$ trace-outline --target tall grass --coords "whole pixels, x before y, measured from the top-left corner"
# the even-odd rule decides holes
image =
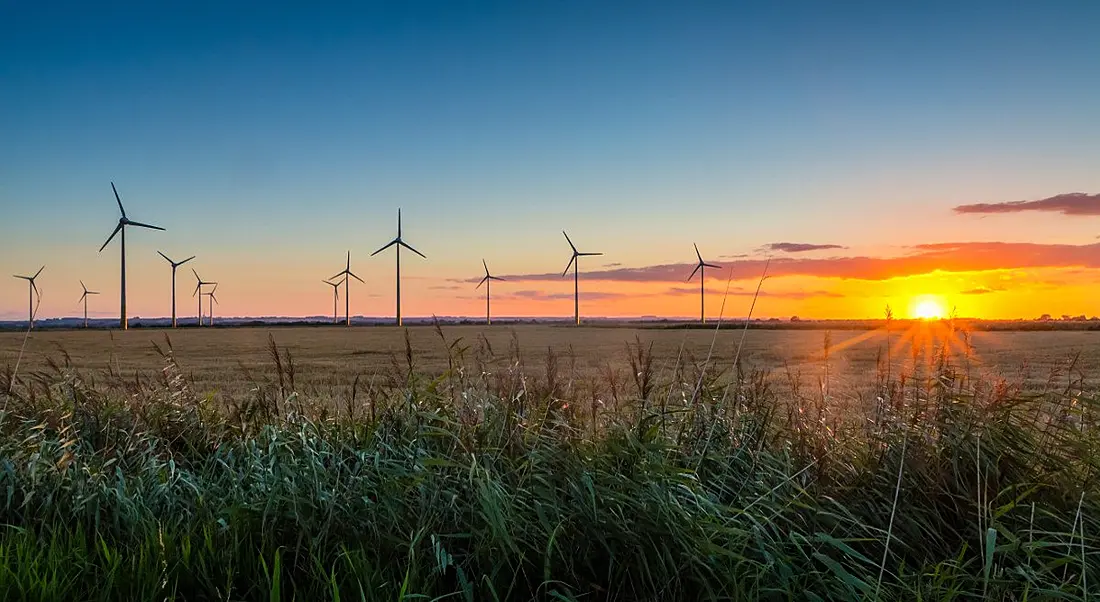
[[[271,341],[271,367],[253,375],[251,395],[231,399],[196,389],[165,344],[163,372],[143,379],[74,371],[63,356],[43,373],[0,373],[0,472],[0,599],[41,600],[972,600],[1096,599],[1100,582],[1100,495],[1096,483],[1100,444],[1097,392],[1070,385],[1023,397],[1006,385],[970,381],[942,354],[916,375],[881,371],[868,394],[837,408],[834,395],[777,393],[771,374],[735,365],[719,370],[688,358],[662,366],[641,342],[628,346],[621,361],[634,376],[620,380],[609,359],[604,378],[583,378],[569,368],[570,360],[549,350],[541,370],[523,365],[516,339],[508,350],[493,350],[486,341],[449,340],[438,330],[450,367],[440,375],[419,372],[411,344],[384,375],[323,396],[296,391],[294,358]]]

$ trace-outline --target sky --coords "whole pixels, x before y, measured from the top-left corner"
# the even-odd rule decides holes
[[[88,306],[94,318],[119,315],[119,241],[98,252],[120,217],[110,185],[114,181],[130,218],[167,229],[127,231],[129,317],[169,315],[171,270],[157,251],[176,259],[198,256],[178,273],[180,315],[194,316],[192,265],[205,279],[219,282],[217,314],[227,316],[311,316],[331,313],[332,290],[320,281],[341,271],[352,252],[351,314],[394,316],[393,252],[369,255],[396,236],[397,209],[402,208],[404,239],[428,257],[402,256],[403,313],[407,316],[483,316],[482,259],[506,282],[493,282],[493,314],[500,316],[571,316],[573,281],[561,276],[571,254],[563,228],[581,250],[605,253],[580,259],[581,312],[588,317],[699,316],[695,243],[708,263],[705,285],[707,315],[745,316],[767,265],[754,317],[879,318],[888,303],[904,318],[928,298],[962,316],[997,318],[1100,314],[1100,254],[1100,2],[591,2],[567,0],[522,2],[418,1],[317,6],[274,2],[0,2],[0,273],[33,274],[42,264],[40,318],[80,315],[81,280],[99,293]],[[0,319],[26,318],[28,283],[0,277]]]

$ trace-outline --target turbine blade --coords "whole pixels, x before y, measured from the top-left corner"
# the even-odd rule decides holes
[[[712,264],[703,263],[702,265],[706,267],[718,269],[721,269],[723,266]]]
[[[398,240],[398,244],[415,253],[425,259],[427,259],[425,255],[420,252],[406,243],[402,241]]]
[[[174,265],[177,266],[177,267],[186,263],[196,258],[196,256],[192,256],[188,258]]]
[[[348,274],[350,276],[354,278],[360,282],[365,284],[365,282],[359,277],[353,273],[349,271]]]
[[[330,278],[330,280],[333,279],[337,278],[346,274],[347,272],[347,270],[346,270],[337,274]]]
[[[161,227],[134,221],[129,221],[128,224],[133,226],[142,227],[154,230],[165,231],[165,229]]]
[[[32,278],[32,280],[36,279],[42,272],[46,266],[44,264],[35,274]]]
[[[489,275],[489,279],[492,280],[501,281],[505,281],[505,279],[500,277],[490,276]]]
[[[700,263],[695,266],[695,268],[687,280],[690,281],[694,278],[695,274],[702,268],[704,264]]]
[[[489,275],[489,271],[485,260],[483,257],[483,265],[487,276]]]
[[[162,252],[158,250],[157,252],[158,254],[172,265],[174,266],[178,265]]]
[[[192,271],[197,280],[201,283],[201,278],[197,273],[197,271],[193,268],[192,267]]]
[[[195,297],[200,291],[203,284],[201,280],[197,285],[195,290],[192,295],[192,297]]]
[[[597,253],[587,252],[585,253],[578,253],[579,256],[600,256],[604,254],[602,253]]]
[[[401,209],[399,207],[398,212],[398,237],[397,235],[398,240],[400,240],[402,233]]]
[[[115,186],[113,182],[111,182],[112,189],[116,198],[122,217],[124,218],[126,217],[126,213],[120,199],[120,197]]]
[[[566,275],[573,264],[576,260],[577,256],[575,253],[571,258],[570,262],[569,263],[565,269],[562,274],[563,278]]]
[[[350,271],[350,249],[347,253],[346,271]]]
[[[486,281],[490,279],[491,278],[487,275],[481,279],[475,288],[475,290],[480,289],[480,288]]]
[[[110,236],[107,240],[101,247],[99,252],[102,252],[111,241],[123,227],[123,223],[120,222],[116,227]]]
[[[85,284],[81,281],[83,280],[79,280],[80,283],[85,293],[87,293],[87,289]]]
[[[385,250],[391,246],[395,245],[400,243],[400,240],[395,238],[395,239],[378,250],[371,254],[372,257],[380,253]]]
[[[700,264],[704,263],[700,253],[700,252],[696,243],[693,243],[694,248],[698,258]]]
[[[568,244],[570,245],[574,252],[576,254],[577,250],[575,246],[570,239],[565,231],[563,229],[563,234],[567,240]]]
[[[88,294],[86,291],[80,298],[78,301],[78,304],[82,302],[88,295]]]

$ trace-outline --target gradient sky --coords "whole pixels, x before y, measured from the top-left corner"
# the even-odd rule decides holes
[[[26,317],[26,283],[5,275],[34,273],[43,263],[41,317],[77,316],[81,280],[102,293],[90,306],[92,316],[118,316],[118,246],[96,253],[118,219],[109,183],[114,180],[132,219],[162,225],[168,232],[134,231],[128,237],[130,317],[169,314],[169,269],[154,251],[188,257],[205,278],[219,281],[220,315],[323,315],[331,311],[331,290],[318,280],[342,270],[346,250],[365,284],[352,286],[353,315],[393,316],[393,256],[367,256],[395,236],[397,207],[403,208],[406,239],[430,258],[403,261],[405,315],[481,315],[480,258],[511,281],[494,286],[494,314],[570,316],[572,283],[559,277],[569,257],[563,227],[582,249],[606,253],[582,262],[582,312],[590,316],[697,315],[698,283],[687,283],[697,241],[707,260],[727,266],[708,275],[708,306],[716,316],[731,273],[725,316],[745,315],[765,257],[775,257],[756,316],[877,317],[888,302],[903,314],[919,295],[933,295],[971,317],[1100,314],[1100,195],[1100,155],[1100,2],[1076,2],[755,3],[713,2],[398,2],[329,8],[268,2],[0,3],[0,274],[0,320]],[[192,275],[180,272],[180,314],[193,316]]]

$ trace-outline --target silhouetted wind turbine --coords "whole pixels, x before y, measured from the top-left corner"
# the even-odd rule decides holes
[[[480,288],[483,283],[486,288],[486,324],[491,326],[490,301],[490,282],[495,280],[498,281],[504,281],[504,279],[497,277],[491,275],[488,269],[487,264],[483,258],[483,264],[485,271],[485,275],[475,289]]]
[[[354,278],[364,284],[366,283],[350,270],[350,251],[348,251],[346,269],[329,279],[331,280],[343,276],[344,278],[343,282],[345,286],[346,325],[346,326],[351,327],[350,312],[350,287],[348,277]]]
[[[193,297],[198,296],[198,326],[203,326],[202,317],[202,287],[208,285],[217,285],[217,282],[204,282],[193,267],[192,271],[197,280],[197,285],[195,290],[193,293]]]
[[[570,267],[574,267],[575,297],[575,324],[580,326],[579,309],[579,263],[578,258],[582,256],[599,256],[603,253],[579,252],[563,229],[563,233],[572,250],[571,260],[563,272],[563,278],[568,272]]]
[[[83,291],[82,296],[78,302],[82,302],[84,309],[84,322],[83,326],[86,330],[88,327],[88,320],[87,299],[89,295],[98,295],[99,293],[95,291],[89,291],[82,281],[80,281]]]
[[[37,277],[41,274],[45,267],[43,265],[34,276],[28,276],[14,275],[13,277],[26,280],[29,284],[28,291],[29,304],[28,325],[29,329],[33,329],[34,324],[35,304],[35,294],[40,298],[40,293],[37,288],[35,281]]]
[[[213,327],[214,323],[213,308],[215,303],[220,304],[215,295],[217,287],[217,283],[211,283],[215,286],[210,292],[204,293],[209,299],[208,304],[209,302],[209,325]],[[200,305],[201,303],[201,294],[200,296]]]
[[[322,280],[322,282],[328,285],[333,287],[334,299],[334,307],[333,322],[334,324],[338,323],[338,306],[337,304],[339,296],[338,292],[339,286],[344,283],[341,281],[332,282],[328,280]],[[345,278],[346,281],[346,275]]]
[[[162,252],[158,251],[158,254],[171,264],[172,274],[172,328],[177,328],[176,297],[176,271],[178,267],[194,259],[195,255],[176,263]]]
[[[126,330],[128,326],[126,299],[126,265],[125,232],[125,226],[134,226],[163,231],[164,228],[130,220],[127,216],[117,191],[112,181],[111,185],[121,213],[118,225],[98,252],[102,252],[115,236],[121,232],[121,276],[120,280],[121,288],[120,298],[121,302],[120,319],[121,329]]]
[[[700,274],[700,291],[701,323],[705,324],[705,268],[711,268],[720,269],[721,266],[706,263],[701,256],[697,244],[693,243],[698,259],[698,263],[688,279],[689,282],[697,272]]]
[[[402,239],[401,212],[399,208],[398,213],[398,232],[396,238],[378,250],[371,254],[372,257],[392,246],[396,246],[396,323],[398,326],[402,325],[401,302],[400,253],[401,246],[409,250],[426,259],[427,257],[406,243]]]

